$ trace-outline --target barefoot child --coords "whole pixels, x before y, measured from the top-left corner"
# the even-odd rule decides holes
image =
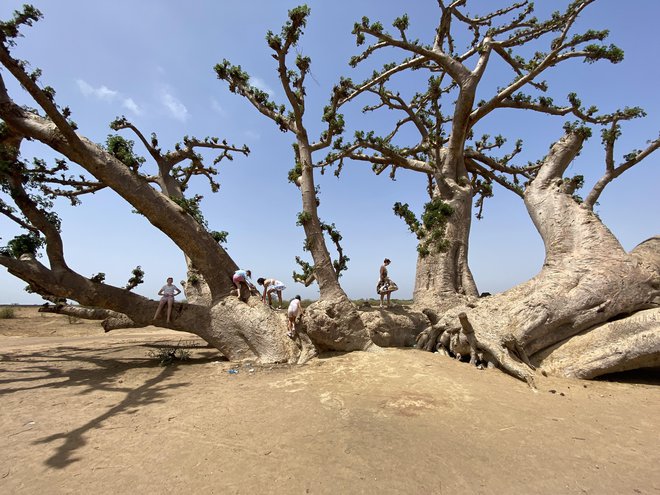
[[[180,289],[173,285],[173,278],[169,277],[166,284],[159,290],[158,295],[162,296],[159,305],[153,318],[154,321],[159,315],[164,305],[167,303],[167,323],[170,323],[171,317],[171,313],[175,296],[181,293]]]
[[[290,303],[287,312],[288,320],[287,319],[288,335],[291,339],[295,337],[295,325],[296,319],[302,315],[304,311],[301,304],[301,295],[296,295],[294,299]]]

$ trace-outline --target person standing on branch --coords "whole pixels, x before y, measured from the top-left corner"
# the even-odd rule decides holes
[[[387,266],[392,262],[387,258],[385,258],[380,268],[380,275],[379,280],[377,284],[377,292],[380,296],[380,307],[383,308],[384,297],[387,296],[387,306],[390,307],[390,297],[392,292],[398,290],[398,286],[388,277],[388,273]]]
[[[173,283],[173,278],[169,277],[166,281],[167,283],[159,290],[158,295],[162,296],[159,305],[153,318],[153,321],[157,319],[164,305],[167,303],[167,323],[170,323],[171,319],[171,314],[175,296],[181,293],[181,290],[176,287]]]

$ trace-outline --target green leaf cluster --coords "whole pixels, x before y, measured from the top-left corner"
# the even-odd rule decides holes
[[[131,271],[132,275],[129,279],[127,284],[124,288],[127,290],[131,290],[140,284],[144,282],[144,272],[139,265]]]
[[[146,161],[145,158],[137,155],[133,152],[134,141],[126,139],[119,135],[108,135],[106,140],[105,147],[107,151],[134,172],[136,172],[142,164]]]
[[[20,33],[20,29],[22,26],[26,26],[30,27],[35,22],[39,21],[43,16],[41,12],[31,5],[23,5],[22,11],[17,10],[15,11],[11,20],[4,22],[0,22],[0,42],[9,46],[16,46],[15,38],[22,36]]]
[[[36,257],[38,250],[45,245],[45,240],[40,236],[34,233],[30,232],[31,233],[18,235],[8,242],[6,247],[2,248],[0,252],[4,255],[17,259],[26,254]]]
[[[420,256],[425,257],[434,252],[442,252],[446,250],[448,245],[445,235],[446,226],[449,218],[453,213],[452,207],[439,198],[435,198],[424,205],[424,211],[421,216],[421,220],[418,220],[416,216],[410,209],[407,203],[403,204],[399,202],[395,203],[393,209],[394,213],[405,221],[410,231],[415,234],[419,242],[417,249]]]
[[[303,211],[298,213],[296,225],[299,226],[303,226],[308,222],[310,221],[312,217],[310,213],[305,211]]]
[[[294,270],[292,274],[292,279],[296,282],[305,284],[305,287],[309,285],[308,281],[312,280],[314,273],[314,267],[309,263],[303,260],[297,255],[295,258],[296,263],[301,267],[302,273],[297,272]]]

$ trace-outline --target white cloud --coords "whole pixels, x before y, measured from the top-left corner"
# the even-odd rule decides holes
[[[132,112],[136,115],[142,115],[142,110],[135,102],[132,98],[125,98],[122,103],[122,106],[126,108]]]
[[[83,80],[77,78],[76,82],[83,95],[88,96],[93,93],[93,87]]]
[[[177,99],[170,93],[166,90],[163,90],[161,94],[161,103],[168,109],[170,113],[174,118],[183,122],[186,121],[189,116],[188,111],[184,104]]]
[[[105,86],[102,86],[96,89],[95,90],[95,94],[98,98],[103,99],[111,100],[115,98],[118,94],[118,92],[113,90],[111,90]]]
[[[118,96],[118,92],[110,89],[103,85],[97,88],[95,88],[85,81],[81,79],[77,79],[76,82],[79,88],[84,96],[93,96],[97,98],[102,100],[111,101]]]
[[[136,115],[142,115],[143,111],[139,106],[132,98],[124,96],[120,92],[109,89],[105,84],[98,87],[94,87],[82,79],[77,79],[76,82],[82,94],[86,97],[92,97],[103,101],[110,102],[116,101],[118,99],[122,100],[121,105],[132,112]]]
[[[274,91],[261,79],[256,77],[250,77],[249,81],[251,85],[262,91],[263,91],[268,94],[271,99],[274,95]]]

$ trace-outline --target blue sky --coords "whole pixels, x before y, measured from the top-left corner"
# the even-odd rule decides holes
[[[217,136],[237,145],[247,144],[253,153],[219,164],[220,191],[214,195],[200,180],[189,191],[204,195],[202,207],[211,228],[230,232],[227,250],[240,266],[259,276],[279,278],[287,285],[286,299],[298,294],[313,299],[318,293],[316,287],[305,288],[291,280],[296,254],[310,259],[302,250],[303,230],[294,224],[301,209],[299,191],[285,180],[292,163],[291,135],[285,134],[217,79],[212,66],[226,58],[252,75],[252,83],[270,93],[276,102],[285,102],[265,38],[267,30],[278,32],[296,2],[264,0],[245,2],[198,0],[183,2],[153,0],[100,2],[71,0],[32,3],[44,13],[44,19],[23,33],[14,54],[43,70],[42,82],[57,89],[57,102],[69,106],[82,134],[100,143],[112,132],[107,124],[123,113],[147,135],[155,131],[163,149],[170,149],[185,136]],[[400,170],[395,181],[373,174],[365,163],[347,164],[339,181],[330,171],[317,179],[321,189],[320,215],[325,222],[334,222],[344,237],[344,248],[351,261],[341,283],[351,298],[374,297],[379,265],[385,256],[393,260],[388,272],[400,287],[397,297],[412,297],[417,245],[404,223],[391,212],[394,201],[408,202],[417,213],[425,201],[425,178]],[[660,4],[655,0],[600,0],[586,10],[579,22],[580,26],[610,30],[609,41],[623,48],[627,56],[620,65],[571,63],[556,68],[546,76],[556,102],[564,102],[567,93],[577,91],[585,105],[596,104],[603,112],[626,106],[643,106],[649,115],[624,127],[616,158],[657,136],[660,111],[656,33]],[[124,286],[136,264],[145,269],[145,283],[135,291],[152,298],[169,275],[177,282],[185,278],[185,262],[178,248],[110,190],[83,199],[83,205],[73,208],[62,202],[63,235],[67,262],[85,276],[104,271],[107,283]],[[320,117],[332,86],[342,74],[359,80],[379,66],[367,62],[363,68],[351,69],[346,62],[359,51],[350,32],[354,22],[365,15],[390,27],[392,20],[407,11],[413,36],[430,43],[439,15],[435,0],[411,1],[308,1],[312,13],[298,50],[312,58],[312,74],[307,80],[307,126],[314,138],[321,130]],[[484,220],[473,222],[469,260],[480,291],[500,292],[537,274],[543,262],[543,245],[518,197],[498,189],[495,197],[487,202]],[[660,181],[659,152],[608,186],[595,209],[627,250],[660,231],[658,188]],[[508,136],[510,145],[519,137],[524,139],[523,161],[542,158],[551,143],[561,136],[563,119],[505,111],[480,124],[478,131]],[[568,172],[585,175],[585,194],[603,170],[603,153],[596,133]],[[366,99],[344,109],[349,139],[355,129],[386,129],[393,116],[360,114]],[[40,297],[23,292],[24,282],[0,270],[0,303],[42,303]],[[483,96],[510,77],[494,65],[486,75]],[[19,231],[8,221],[0,218],[2,245]],[[7,19],[23,2],[4,0],[0,6],[0,18]],[[24,156],[54,157],[51,151],[35,145],[24,151]],[[17,102],[32,103],[2,72]],[[536,1],[539,14],[564,2]],[[419,78],[397,83],[409,91],[416,91]],[[473,1],[473,12],[495,2]],[[401,54],[391,51],[384,59],[400,60]]]

